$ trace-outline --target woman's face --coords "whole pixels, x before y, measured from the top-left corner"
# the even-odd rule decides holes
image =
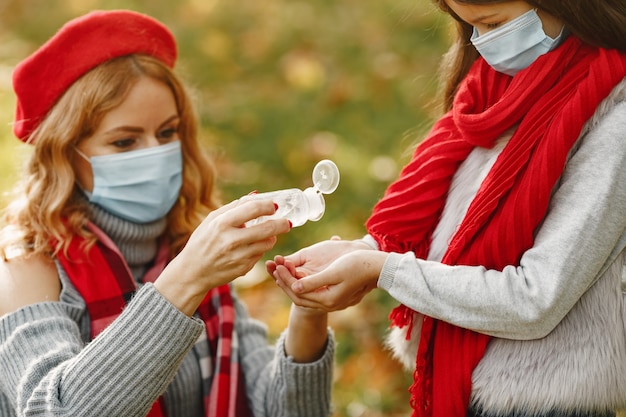
[[[534,8],[534,7],[525,1],[517,0],[488,4],[477,4],[459,3],[454,0],[445,0],[448,7],[458,15],[463,21],[476,28],[480,36],[488,32],[497,28]],[[538,15],[542,21],[544,33],[551,38],[556,38],[559,34],[563,26],[563,22],[551,15],[541,10],[537,10]]]
[[[178,130],[180,121],[174,95],[168,86],[151,78],[143,77],[131,88],[125,100],[117,107],[105,114],[100,124],[93,135],[80,141],[77,146],[78,151],[87,157],[119,153],[142,149],[161,145],[179,140]],[[79,184],[90,193],[93,189],[93,175],[89,161],[77,152],[72,162]]]

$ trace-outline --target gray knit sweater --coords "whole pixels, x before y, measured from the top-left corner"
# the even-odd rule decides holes
[[[94,340],[89,342],[90,325],[84,302],[63,271],[58,267],[63,287],[59,302],[46,302],[28,306],[0,318],[0,417],[19,416],[144,416],[154,401],[165,391],[168,417],[202,416],[201,379],[199,361],[205,359],[207,346],[199,337],[204,332],[204,324],[199,319],[187,317],[174,307],[150,284],[140,285],[140,289],[116,321]],[[323,357],[314,363],[298,364],[284,354],[284,333],[274,347],[268,345],[266,327],[249,316],[243,304],[235,296],[236,316],[236,330],[239,336],[240,361],[245,377],[249,402],[256,417],[329,417],[334,350],[334,340],[329,330],[329,341]],[[96,209],[94,213],[96,223],[111,236],[126,258],[137,280],[156,253],[155,237],[162,232],[163,224],[131,225]]]

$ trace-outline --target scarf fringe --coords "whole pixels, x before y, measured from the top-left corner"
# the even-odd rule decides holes
[[[408,328],[406,334],[406,340],[410,340],[412,332],[413,326],[414,315],[412,310],[404,305],[400,305],[391,310],[389,317],[391,322],[390,327],[394,327],[403,328],[408,325]]]

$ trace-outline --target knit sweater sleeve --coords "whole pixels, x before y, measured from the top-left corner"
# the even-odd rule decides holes
[[[626,130],[626,102],[616,100],[598,119],[579,141],[577,150],[572,155],[553,194],[548,213],[537,233],[533,247],[524,253],[519,264],[505,267],[502,271],[488,270],[482,267],[452,266],[417,258],[411,253],[393,253],[388,257],[378,281],[378,286],[387,291],[398,301],[421,313],[467,328],[501,338],[522,339],[542,338],[557,325],[584,293],[616,258],[626,245],[626,143],[624,137]]]
[[[266,325],[250,317],[244,305],[235,297],[235,302],[237,318],[236,329],[241,341],[242,366],[244,371],[249,401],[255,417],[327,417],[331,415],[331,394],[335,343],[332,332],[328,329],[328,343],[321,358],[312,363],[297,363],[290,357],[285,354],[284,345],[286,331],[282,333],[273,347],[268,345]]]
[[[0,382],[0,390],[19,416],[72,416],[83,415],[87,409],[90,415],[107,416],[145,416],[153,403],[163,392],[174,376],[182,359],[198,338],[204,323],[186,316],[164,299],[151,284],[146,284],[133,298],[119,317],[103,332],[91,342],[85,346],[78,324],[83,310],[78,306],[63,302],[45,302],[27,306],[0,318],[0,367],[3,373]]]

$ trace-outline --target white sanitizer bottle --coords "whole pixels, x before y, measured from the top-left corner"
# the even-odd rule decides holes
[[[340,176],[339,171],[335,163],[329,160],[322,160],[315,165],[312,175],[313,186],[302,190],[295,188],[262,193],[245,196],[244,199],[269,199],[276,203],[278,207],[276,213],[270,216],[263,216],[245,223],[247,227],[256,224],[270,218],[286,218],[291,221],[293,227],[301,226],[308,221],[318,221],[323,215],[325,211],[325,201],[323,195],[331,193],[335,191],[339,183]]]

